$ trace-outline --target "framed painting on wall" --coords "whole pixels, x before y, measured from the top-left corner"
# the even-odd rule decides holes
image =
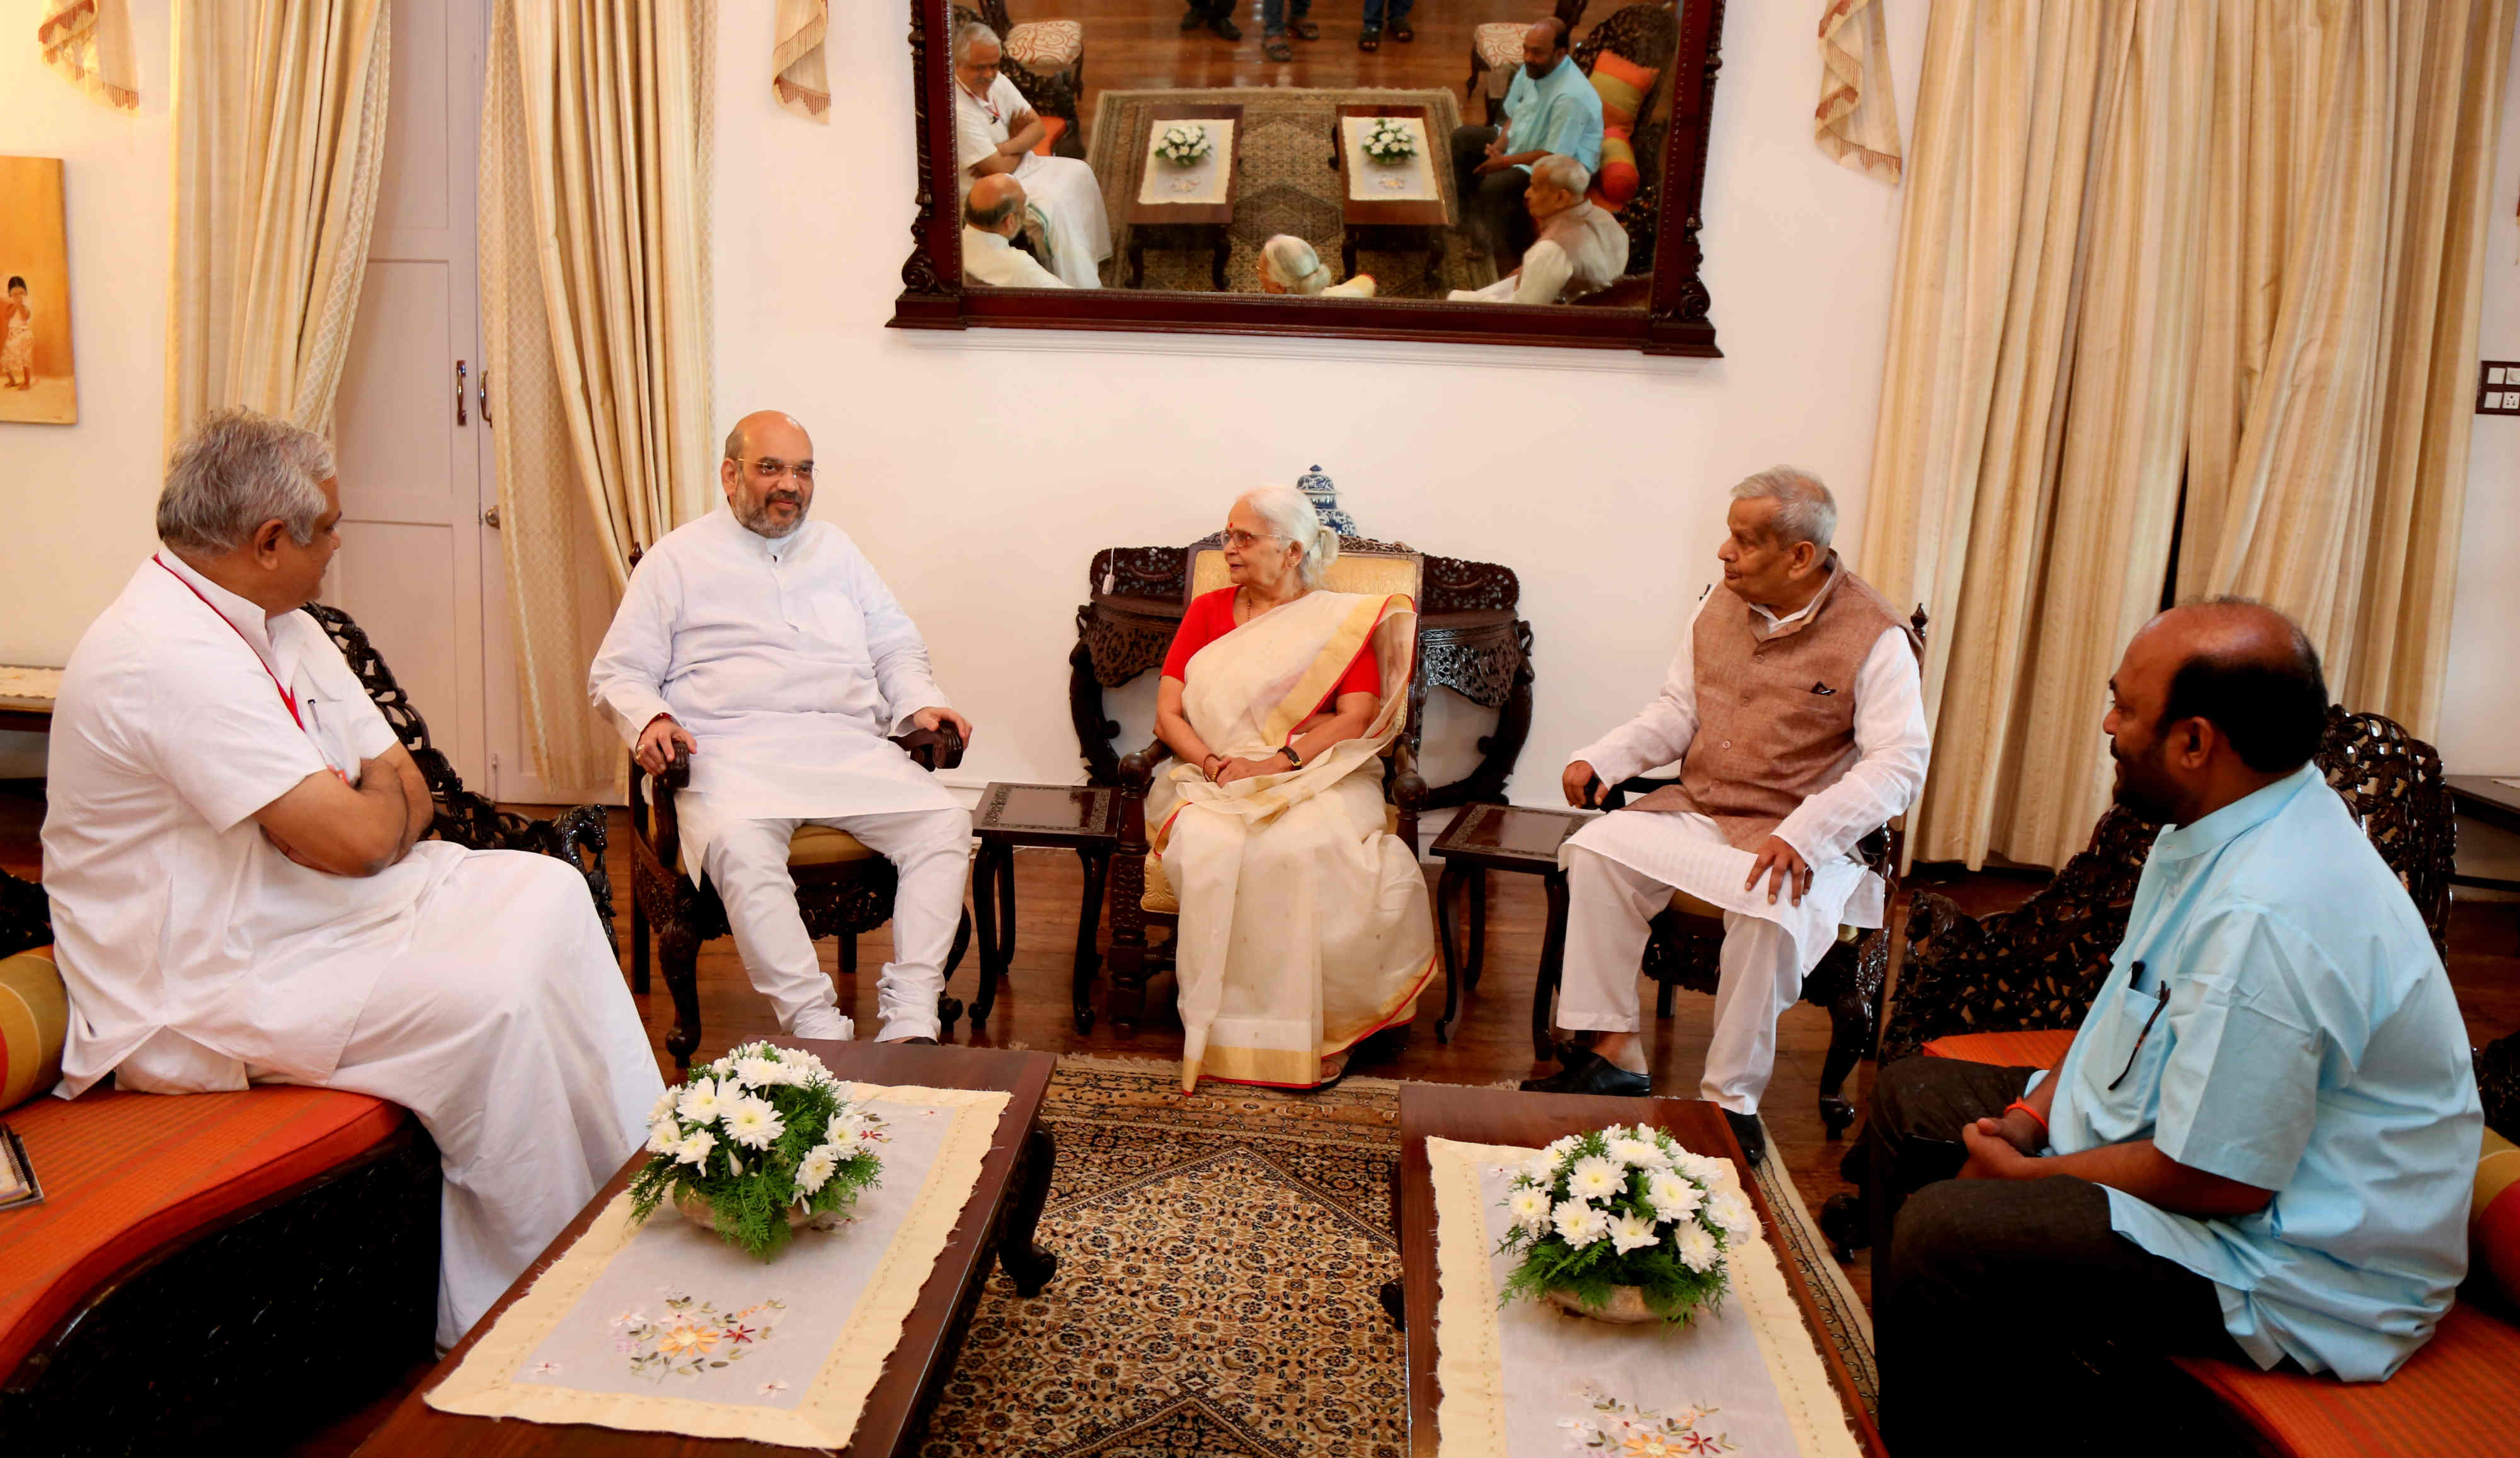
[[[76,420],[64,200],[63,164],[60,158],[0,156],[0,421],[68,424]]]

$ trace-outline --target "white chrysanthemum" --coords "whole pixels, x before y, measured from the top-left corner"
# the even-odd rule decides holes
[[[1648,1176],[1646,1200],[1661,1220],[1673,1220],[1688,1217],[1697,1211],[1703,1200],[1703,1195],[1698,1185],[1690,1179],[1671,1171],[1657,1171]]]
[[[1570,1199],[1559,1203],[1552,1212],[1552,1221],[1558,1234],[1572,1247],[1581,1249],[1597,1242],[1608,1232],[1608,1217],[1598,1209],[1581,1200]]]
[[[704,1125],[714,1121],[725,1111],[725,1100],[715,1080],[698,1079],[693,1081],[684,1090],[675,1108],[684,1122]]]
[[[678,1161],[701,1167],[716,1146],[715,1134],[702,1127],[683,1137],[674,1152]]]
[[[646,1147],[652,1152],[659,1154],[672,1154],[681,1141],[682,1136],[679,1125],[669,1107],[652,1123]]]
[[[678,1087],[669,1087],[662,1091],[652,1106],[648,1117],[648,1123],[652,1126],[658,1121],[674,1113],[679,1095],[681,1091]]]
[[[733,1071],[733,1055],[723,1056],[706,1066],[705,1071],[712,1078],[722,1082],[731,1076]]]
[[[855,1108],[844,1106],[832,1115],[826,1124],[825,1142],[840,1142],[844,1139],[853,1142],[864,1134],[869,1123],[867,1117]]]
[[[801,1194],[809,1196],[819,1192],[829,1181],[836,1171],[839,1161],[830,1146],[819,1146],[807,1154],[799,1164],[795,1175],[795,1185]]]
[[[1676,1227],[1677,1252],[1684,1263],[1695,1271],[1705,1271],[1720,1259],[1720,1252],[1712,1235],[1696,1222],[1687,1222]]]
[[[1581,1142],[1576,1135],[1563,1135],[1544,1146],[1540,1153],[1549,1158],[1553,1168],[1563,1165],[1572,1155]]]
[[[760,1056],[749,1056],[735,1061],[735,1076],[742,1085],[753,1088],[775,1086],[785,1082],[781,1065],[769,1058]]]
[[[1545,1151],[1535,1153],[1522,1168],[1522,1174],[1535,1184],[1544,1187],[1552,1186],[1559,1169],[1559,1163]]]
[[[1706,1217],[1723,1230],[1729,1239],[1741,1240],[1755,1231],[1757,1223],[1753,1207],[1737,1189],[1728,1188],[1715,1193],[1706,1203]]]
[[[1728,1161],[1683,1150],[1673,1157],[1673,1169],[1702,1184],[1711,1187],[1719,1183],[1730,1166]]]
[[[1607,1141],[1607,1152],[1609,1157],[1631,1167],[1650,1169],[1663,1169],[1669,1167],[1669,1156],[1656,1144],[1649,1140],[1631,1137],[1616,1137]]]
[[[1546,1193],[1539,1189],[1525,1188],[1514,1191],[1508,1201],[1508,1209],[1516,1226],[1534,1236],[1545,1234],[1551,1223],[1551,1203]]]
[[[1607,1159],[1592,1155],[1577,1161],[1568,1179],[1569,1193],[1579,1200],[1594,1201],[1609,1198],[1623,1190],[1627,1183],[1625,1171]]]
[[[745,1094],[729,1103],[724,1116],[724,1126],[731,1140],[756,1150],[765,1148],[785,1132],[784,1123],[769,1101]]]
[[[1609,1234],[1615,1249],[1620,1254],[1656,1245],[1660,1239],[1654,1222],[1641,1215],[1626,1213],[1615,1217],[1610,1222]]]

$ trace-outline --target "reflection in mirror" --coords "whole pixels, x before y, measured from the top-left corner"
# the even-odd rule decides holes
[[[1593,16],[1589,0],[978,0],[954,6],[950,48],[966,287],[1101,288],[1639,308],[1648,296],[1680,24],[1673,0],[1643,0]]]

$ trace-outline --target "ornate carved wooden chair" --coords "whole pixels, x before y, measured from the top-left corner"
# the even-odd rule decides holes
[[[1484,90],[1484,124],[1494,124],[1514,70],[1522,64],[1523,37],[1536,17],[1480,23],[1473,28],[1468,79],[1465,83],[1464,104],[1478,100]],[[1589,0],[1557,0],[1552,12],[1572,35],[1589,6]]]
[[[1673,6],[1667,3],[1633,4],[1610,15],[1571,48],[1570,59],[1589,76],[1594,75],[1604,52],[1619,57],[1635,67],[1652,72],[1651,84],[1643,93],[1627,137],[1639,177],[1637,192],[1622,205],[1612,208],[1630,238],[1629,274],[1650,274],[1659,213],[1663,149],[1670,121],[1654,118],[1654,109],[1670,87],[1670,71],[1680,42],[1679,22]],[[1605,164],[1616,133],[1614,121],[1605,137]]]
[[[1844,1080],[1873,1045],[1883,989],[1888,985],[1894,958],[1890,927],[1870,929],[1848,926],[1804,982],[1801,999],[1830,1012],[1832,1031],[1820,1081],[1819,1107],[1827,1138],[1836,1139],[1855,1119],[1855,1107],[1843,1094]],[[1720,982],[1719,958],[1723,937],[1723,910],[1684,892],[1675,892],[1671,906],[1653,919],[1642,970],[1658,985],[1656,1015],[1665,1019],[1673,1015],[1675,992],[1682,989],[1713,995]],[[1904,816],[1870,832],[1856,847],[1857,858],[1884,880],[1885,922],[1895,924],[1896,917],[1885,913],[1897,906],[1904,851]],[[1612,788],[1603,803],[1608,810],[1620,809],[1629,795],[1642,795],[1672,782],[1669,778],[1637,775]],[[1928,617],[1920,603],[1910,620],[1921,640]]]
[[[687,1070],[702,1034],[697,985],[697,954],[702,942],[731,934],[725,908],[715,889],[690,872],[681,855],[674,792],[689,785],[690,758],[679,754],[660,776],[649,777],[633,759],[629,771],[630,813],[633,824],[632,988],[644,992],[649,982],[649,927],[652,923],[676,1020],[665,1041],[679,1068]],[[789,842],[789,870],[809,936],[837,936],[841,973],[854,978],[857,968],[857,937],[892,918],[897,875],[890,862],[842,830],[808,824],[797,829]],[[960,765],[964,744],[949,725],[934,730],[914,730],[893,740],[929,772]],[[970,917],[964,911],[944,971],[949,980],[969,944]],[[959,999],[939,994],[941,1033],[948,1038],[963,1009]]]
[[[1083,91],[1084,38],[1081,22],[1058,20],[1019,23],[1012,22],[1006,0],[971,0],[971,5],[956,4],[954,12],[957,26],[976,19],[1001,36],[1003,49],[1002,71],[1046,122],[1056,118],[1064,124],[1051,143],[1055,154],[1082,159],[1085,155],[1078,108]]]
[[[1150,976],[1172,964],[1170,943],[1150,943],[1149,930],[1177,931],[1180,903],[1149,851],[1145,805],[1155,772],[1172,754],[1159,738],[1120,761],[1120,825],[1110,877],[1111,951],[1109,961],[1115,1003],[1111,1018],[1122,1037],[1133,1036],[1144,1007],[1144,991]],[[1426,560],[1404,546],[1342,537],[1342,551],[1328,568],[1323,586],[1332,592],[1401,593],[1421,600]],[[1425,695],[1413,673],[1407,721],[1385,753],[1384,788],[1390,828],[1416,851],[1418,813],[1427,806],[1427,788],[1416,766]],[[1183,603],[1229,582],[1221,551],[1211,537],[1192,547]],[[1422,625],[1418,651],[1422,668],[1424,648]]]

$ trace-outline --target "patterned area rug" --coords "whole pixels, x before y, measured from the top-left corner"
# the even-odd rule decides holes
[[[1179,1094],[1175,1064],[1063,1056],[1043,1114],[1059,1141],[1055,1178],[1038,1240],[1060,1259],[1058,1275],[1038,1299],[1021,1300],[1002,1272],[992,1276],[920,1451],[927,1455],[1005,1454],[1151,1458],[1197,1454],[1282,1458],[1396,1458],[1408,1449],[1404,1348],[1375,1296],[1400,1264],[1390,1224],[1387,1164],[1398,1156],[1398,1082],[1358,1078],[1314,1095],[1253,1089]],[[1869,1324],[1829,1261],[1817,1229],[1771,1160],[1759,1175],[1787,1231],[1783,1246],[1819,1295],[1825,1324],[1871,1397]]]
[[[1229,291],[1258,292],[1257,252],[1268,238],[1282,233],[1305,238],[1341,278],[1341,173],[1329,167],[1331,122],[1340,104],[1419,103],[1428,109],[1430,144],[1437,152],[1435,170],[1454,218],[1460,218],[1447,149],[1452,130],[1461,124],[1459,100],[1450,90],[1268,88],[1116,90],[1102,92],[1091,131],[1090,162],[1102,185],[1113,229],[1114,255],[1105,272],[1108,287],[1125,287],[1130,228],[1126,219],[1141,181],[1139,167],[1148,141],[1148,109],[1164,104],[1231,102],[1243,106],[1228,282]],[[1450,288],[1482,287],[1496,278],[1492,263],[1465,261],[1462,236],[1457,227],[1449,240],[1442,288],[1427,287],[1424,253],[1361,250],[1357,268],[1375,277],[1378,297],[1440,297]],[[1143,288],[1214,292],[1211,254],[1204,249],[1148,248]]]

